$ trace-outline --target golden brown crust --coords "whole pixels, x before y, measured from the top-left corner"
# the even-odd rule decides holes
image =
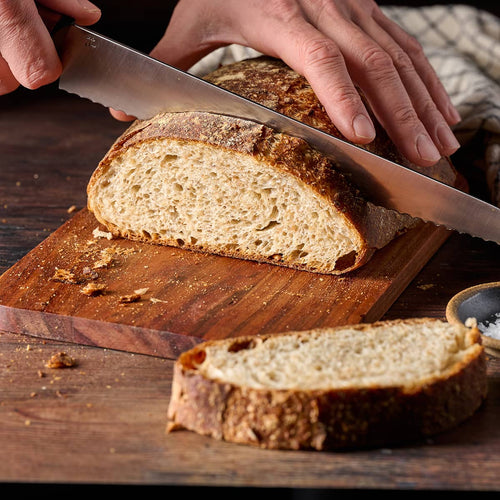
[[[487,394],[486,361],[479,334],[471,330],[472,339],[477,344],[468,357],[455,365],[446,376],[432,378],[413,387],[386,387],[350,388],[330,390],[279,390],[244,387],[205,378],[196,371],[196,363],[203,354],[204,347],[215,342],[209,341],[181,354],[175,365],[171,399],[168,411],[168,431],[186,429],[221,440],[273,449],[310,449],[321,450],[369,447],[410,441],[448,430],[471,416],[481,405]],[[255,336],[223,340],[235,349],[255,340]],[[383,324],[379,322],[372,325],[358,325],[354,327],[364,329]],[[404,321],[425,322],[427,318]],[[289,332],[278,335],[295,335]],[[258,336],[264,338],[270,335]]]

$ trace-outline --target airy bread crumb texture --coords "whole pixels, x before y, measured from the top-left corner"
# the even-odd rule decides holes
[[[178,141],[144,142],[117,158],[102,179],[93,203],[99,207],[100,216],[126,231],[129,235],[184,246],[217,249],[219,253],[229,254],[244,250],[245,255],[261,254],[313,268],[335,268],[337,262],[343,256],[360,252],[363,244],[352,224],[331,204],[293,176],[284,174],[253,157],[199,144],[195,145]]]
[[[258,388],[316,390],[352,387],[388,386],[402,386],[411,387],[445,374],[452,369],[469,353],[479,349],[473,334],[468,330],[445,323],[423,323],[416,329],[414,324],[399,322],[376,328],[347,327],[340,329],[324,329],[298,335],[293,333],[226,343],[223,349],[218,344],[207,345],[204,349],[204,360],[196,367],[198,372],[207,378],[241,386]]]

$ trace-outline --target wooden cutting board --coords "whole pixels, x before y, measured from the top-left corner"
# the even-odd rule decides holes
[[[374,321],[380,319],[407,285],[448,237],[450,231],[423,223],[376,253],[367,266],[341,277],[316,274],[264,264],[117,239],[97,238],[93,231],[100,226],[93,215],[84,208],[0,277],[0,330],[50,339],[172,358],[202,340],[252,334]],[[93,296],[82,293],[89,282],[106,286],[102,294]]]

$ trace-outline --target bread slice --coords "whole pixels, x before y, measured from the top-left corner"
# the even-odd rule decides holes
[[[208,341],[182,354],[175,363],[171,397],[168,412],[168,431],[186,429],[222,440],[272,449],[343,449],[391,444],[417,439],[450,429],[469,417],[479,408],[487,393],[486,364],[479,331],[435,319],[423,318],[349,326]]]
[[[282,265],[314,272],[340,274],[357,268],[367,262],[374,252],[416,223],[411,217],[373,205],[336,169],[334,164],[314,150],[303,140],[278,133],[265,126],[247,120],[201,112],[161,114],[150,120],[134,122],[115,143],[100,163],[88,184],[88,207],[106,228],[115,235],[146,242],[182,247],[194,250]],[[210,81],[335,135],[340,136],[306,81],[278,60],[263,57],[223,67],[206,77]],[[370,147],[372,151],[397,161],[405,163],[383,131],[379,128],[377,139]],[[448,161],[444,159],[434,170],[444,182],[453,183],[456,175]]]

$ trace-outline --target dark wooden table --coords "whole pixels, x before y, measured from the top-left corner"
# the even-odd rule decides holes
[[[165,435],[166,412],[169,399],[173,361],[159,358],[43,340],[6,333],[0,335],[0,482],[19,486],[60,485],[128,485],[182,487],[230,487],[217,491],[235,494],[231,487],[256,487],[257,493],[307,498],[323,490],[340,492],[408,491],[495,492],[500,489],[500,359],[488,359],[490,391],[488,401],[474,417],[456,429],[421,443],[397,447],[341,453],[293,452],[265,451],[216,441],[186,432]],[[92,171],[125,124],[114,121],[103,107],[61,92],[52,86],[38,91],[21,91],[0,98],[0,273],[8,269],[70,217],[69,207],[83,208],[86,202],[85,187]],[[465,235],[453,234],[388,311],[385,318],[420,316],[444,317],[447,301],[461,289],[484,282],[500,280],[499,246]],[[63,349],[78,360],[78,367],[66,370],[48,370],[44,365],[52,354]]]

